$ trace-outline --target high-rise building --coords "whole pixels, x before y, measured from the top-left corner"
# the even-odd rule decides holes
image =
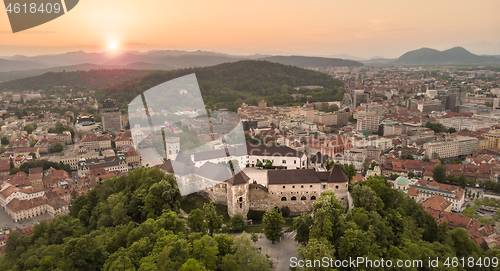
[[[442,106],[444,110],[449,111],[456,111],[456,98],[457,100],[456,94],[452,93],[454,94],[449,94],[444,96],[442,100]]]
[[[103,101],[103,108],[101,111],[102,123],[102,127],[103,131],[108,132],[117,132],[121,130],[122,128],[121,112],[120,111],[118,107],[117,109],[115,102],[117,101],[113,99],[107,99]]]
[[[358,90],[357,89],[354,93],[354,106],[357,107],[361,105],[363,103],[368,103],[368,101],[369,95],[363,92],[361,92]]]
[[[357,118],[357,130],[360,131],[364,131],[364,130],[372,132],[378,132],[380,117],[376,112],[372,112],[360,111],[362,112],[357,112],[354,117]]]

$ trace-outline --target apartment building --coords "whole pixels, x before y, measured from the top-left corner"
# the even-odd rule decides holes
[[[424,144],[423,147],[425,150],[425,155],[430,158],[432,158],[434,154],[436,154],[440,157],[442,158],[446,158],[457,157],[459,154],[459,145],[458,140],[441,140],[443,141],[439,141],[429,142]]]
[[[360,111],[362,112],[357,112],[354,117],[357,118],[357,128],[355,128],[359,131],[364,131],[364,130],[372,132],[378,132],[379,127],[380,117],[376,112],[372,112]]]
[[[469,154],[473,153],[478,150],[479,146],[479,141],[477,138],[464,136],[457,136],[458,144],[459,146],[458,151],[458,155],[461,156],[465,156]]]
[[[90,134],[86,134],[82,137],[81,141],[82,145],[81,149],[88,151],[94,151],[111,149],[111,140],[109,136],[105,134],[106,135]]]

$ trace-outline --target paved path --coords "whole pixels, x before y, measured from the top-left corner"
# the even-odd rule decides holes
[[[291,232],[289,233],[285,233],[282,241],[276,241],[274,245],[273,243],[266,238],[264,234],[258,234],[260,239],[256,242],[256,246],[261,248],[262,254],[269,255],[271,260],[273,260],[273,270],[280,271],[288,271],[290,266],[290,257],[298,257],[297,249],[299,245],[294,239],[296,232]]]

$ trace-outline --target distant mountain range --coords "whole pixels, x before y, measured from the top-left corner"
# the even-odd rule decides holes
[[[213,66],[224,63],[229,63],[244,60],[265,60],[282,64],[306,68],[313,67],[364,66],[359,62],[334,58],[294,56],[276,56],[258,55],[239,56],[203,51],[197,51],[193,52],[169,50],[151,51],[145,53],[129,51],[108,52],[96,53],[87,53],[82,51],[65,53],[66,54],[31,56],[32,57],[18,55],[10,57],[0,58],[0,81],[5,81],[40,75],[47,72],[74,71],[80,70],[85,71],[96,69],[118,69],[123,68],[128,69],[151,70],[171,70],[184,68]]]
[[[461,47],[455,47],[444,51],[427,48],[423,48],[405,53],[397,59],[376,58],[368,60],[360,60],[356,57],[345,54],[335,55],[342,58],[299,56],[273,56],[257,54],[253,55],[241,56],[205,51],[158,50],[146,52],[126,51],[111,51],[99,53],[88,53],[82,51],[51,55],[27,56],[18,55],[9,57],[0,57],[0,81],[6,81],[40,75],[48,72],[75,71],[87,71],[95,69],[123,69],[146,70],[170,70],[188,68],[213,66],[219,64],[236,62],[242,60],[263,60],[303,68],[348,67],[354,67],[366,65],[485,65],[500,65],[500,56],[494,56],[476,55]],[[358,60],[350,60],[349,57]]]
[[[334,58],[313,57],[297,56],[272,56],[270,57],[261,58],[258,60],[263,60],[282,64],[286,65],[295,66],[302,68],[306,68],[313,67],[317,68],[336,67],[350,67],[363,66],[363,64],[357,61],[350,60],[346,60]]]
[[[480,64],[500,64],[499,58],[492,56],[484,56],[476,55],[461,47],[456,47],[442,51],[428,48],[423,48],[405,53],[395,61],[396,64],[417,65],[440,65],[455,64],[459,65]]]

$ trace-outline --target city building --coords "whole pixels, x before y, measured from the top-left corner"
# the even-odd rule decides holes
[[[362,111],[355,113],[354,117],[358,120],[357,121],[356,127],[357,131],[361,131],[378,132],[379,127],[380,117],[376,112],[371,112]]]
[[[441,141],[437,141],[429,142],[424,144],[423,147],[425,150],[425,156],[432,159],[436,153],[440,158],[445,158],[458,157],[459,153],[459,145],[458,140],[439,140]]]

